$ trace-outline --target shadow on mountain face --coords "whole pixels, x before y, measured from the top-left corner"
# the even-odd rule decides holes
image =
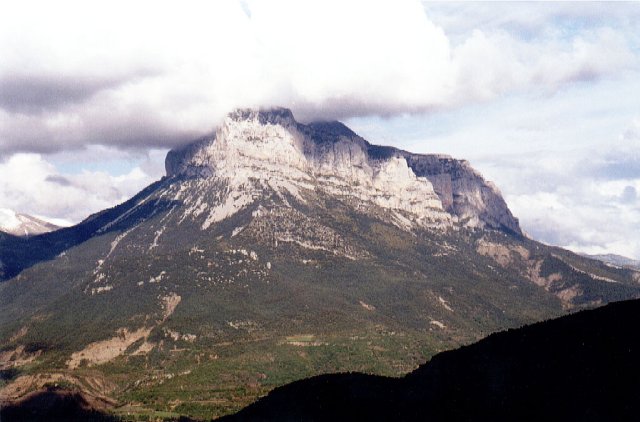
[[[326,375],[296,382],[277,389],[264,398],[234,415],[220,419],[226,421],[317,421],[350,420],[429,421],[497,421],[571,420],[588,421],[617,420],[637,420],[640,409],[640,333],[633,325],[640,314],[640,300],[611,304],[599,309],[577,313],[566,317],[492,335],[476,344],[437,355],[429,362],[401,379],[353,374]]]
[[[0,281],[14,277],[24,270],[40,262],[53,259],[61,253],[88,240],[94,236],[117,231],[124,231],[157,214],[161,214],[179,204],[179,201],[154,200],[143,203],[144,199],[165,185],[165,179],[151,185],[129,200],[117,206],[93,215],[77,225],[52,232],[26,238],[0,233],[0,256],[2,256],[2,265],[0,269]]]

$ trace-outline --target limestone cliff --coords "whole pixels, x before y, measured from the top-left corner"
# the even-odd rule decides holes
[[[460,222],[466,225],[480,228],[487,227],[505,230],[522,235],[518,220],[512,215],[499,190],[492,182],[486,181],[478,171],[472,168],[467,160],[457,160],[445,155],[424,155],[404,153],[409,165],[416,175],[428,178],[433,185],[442,202],[444,209],[459,219]]]
[[[389,211],[394,224],[408,228],[414,225],[429,227],[451,227],[456,223],[473,227],[489,227],[521,234],[517,220],[512,215],[496,187],[488,182],[466,162],[439,155],[418,155],[392,148],[372,145],[339,122],[319,122],[306,125],[296,122],[290,110],[280,108],[267,110],[239,109],[229,114],[214,134],[187,146],[169,152],[166,162],[167,177],[197,178],[223,184],[229,195],[219,198],[223,211],[218,207],[209,208],[210,221],[214,221],[252,203],[266,187],[284,198],[288,196],[305,203],[309,194],[332,195],[355,204],[361,210],[380,208]]]

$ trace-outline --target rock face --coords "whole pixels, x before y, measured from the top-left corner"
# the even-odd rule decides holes
[[[292,196],[305,203],[307,192],[332,195],[357,203],[359,208],[377,207],[388,211],[395,224],[407,228],[415,224],[425,227],[451,227],[456,223],[472,227],[489,227],[521,234],[518,222],[511,213],[496,187],[487,181],[466,162],[439,155],[418,155],[392,148],[372,145],[339,122],[322,122],[305,125],[297,123],[288,109],[257,110],[241,109],[230,114],[214,134],[185,147],[171,151],[167,156],[166,167],[168,177],[215,179],[226,184],[230,192],[235,192],[233,199],[219,198],[224,210],[217,208],[211,211],[212,223],[221,213],[227,215],[235,207],[249,205],[256,197],[259,190],[266,187],[273,189],[281,196]]]
[[[0,231],[17,236],[30,236],[50,232],[59,229],[58,226],[29,215],[17,213],[8,209],[0,209]]]
[[[445,155],[424,155],[405,153],[404,155],[409,165],[416,175],[428,178],[432,183],[442,202],[444,208],[458,218],[463,224],[474,227],[488,227],[505,230],[518,234],[522,234],[518,221],[509,210],[497,187],[491,182],[485,181],[481,174],[470,166],[467,160],[457,160]]]
[[[55,373],[76,381],[88,393],[105,395],[120,403],[137,403],[145,397],[145,409],[165,409],[203,419],[235,411],[282,383],[331,371],[357,371],[401,376],[437,352],[475,340],[491,332],[549,318],[567,311],[640,296],[637,273],[586,259],[513,233],[517,226],[497,192],[465,163],[439,156],[419,156],[392,148],[371,145],[339,122],[298,124],[287,109],[266,111],[238,110],[227,117],[214,134],[167,155],[167,175],[123,203],[95,214],[76,225],[38,236],[19,237],[0,232],[0,370],[16,368],[0,386],[0,397],[8,396],[7,391],[26,392],[23,375],[34,381],[33,388],[44,387]],[[502,229],[464,229],[465,225]]]

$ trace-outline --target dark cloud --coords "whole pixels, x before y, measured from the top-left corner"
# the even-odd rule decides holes
[[[632,204],[636,202],[637,198],[637,192],[635,187],[630,185],[625,187],[621,196],[621,202],[629,204]]]
[[[122,81],[114,80],[102,80],[90,78],[82,79],[75,76],[68,77],[57,75],[6,75],[0,79],[0,107],[11,112],[32,114],[55,109],[65,105],[82,102],[101,90],[118,85]]]
[[[617,75],[637,62],[625,25],[621,33],[591,25],[572,27],[568,36],[562,33],[564,26],[550,18],[575,8],[566,6],[551,13],[536,5],[499,5],[499,9],[469,5],[441,6],[426,6],[427,13],[418,1],[348,2],[338,15],[332,4],[316,0],[302,6],[286,2],[203,2],[196,8],[182,8],[171,3],[154,5],[154,20],[147,19],[148,7],[139,3],[123,17],[113,7],[95,15],[93,8],[69,11],[56,5],[49,8],[59,19],[28,20],[30,9],[23,6],[14,19],[0,16],[0,39],[19,39],[21,44],[0,43],[0,155],[18,152],[51,152],[97,144],[126,148],[171,147],[206,134],[234,107],[279,105],[291,108],[299,121],[345,119],[361,116],[395,116],[404,114],[437,112],[526,92],[551,91],[576,81],[589,81]],[[543,38],[528,37],[518,30],[494,31],[514,23],[515,28],[533,18],[552,27]],[[325,31],[325,19],[339,19],[331,31]],[[569,24],[587,12],[567,15]],[[620,13],[607,14],[609,21],[618,22]],[[459,40],[452,39],[448,30],[462,34]],[[493,18],[503,23],[490,26]],[[117,28],[110,23],[117,17]]]
[[[0,75],[0,108],[12,113],[32,114],[59,110],[65,106],[84,102],[103,90],[114,89],[128,83],[135,83],[143,78],[161,75],[161,70],[155,69],[150,66],[137,66],[126,71],[119,70],[110,72],[105,70],[94,72],[89,74],[62,72],[37,74],[36,73],[11,72]]]
[[[0,157],[9,156],[13,153],[18,152],[53,153],[61,151],[82,149],[89,145],[107,145],[128,150],[143,150],[149,148],[169,148],[192,141],[206,132],[210,132],[213,126],[202,132],[178,127],[149,107],[135,107],[106,109],[103,105],[93,108],[85,104],[81,104],[73,108],[83,115],[81,121],[65,123],[67,131],[56,126],[52,127],[41,122],[57,117],[55,112],[32,115],[15,115],[11,120],[11,124],[4,126],[0,124]],[[2,142],[3,139],[11,142]]]
[[[538,219],[521,222],[523,225],[525,230],[532,238],[551,245],[568,245],[582,242],[580,234],[571,228],[570,229],[548,218],[543,219]]]
[[[56,184],[62,186],[71,186],[72,184],[70,180],[63,176],[59,175],[50,175],[45,178],[46,183],[47,182],[48,182]]]
[[[619,156],[610,156],[605,160],[586,163],[584,167],[580,173],[585,176],[589,176],[601,180],[615,180],[640,179],[640,155],[621,151]]]
[[[625,131],[622,138],[628,141],[639,141],[640,139],[640,120],[636,120],[633,125]]]

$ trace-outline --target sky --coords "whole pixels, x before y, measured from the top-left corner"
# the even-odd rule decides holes
[[[262,0],[97,2],[93,1],[27,1],[5,3],[0,18],[0,206],[65,224],[76,223],[92,213],[122,202],[165,173],[163,161],[167,150],[211,132],[227,112],[237,107],[289,107],[299,121],[339,119],[374,144],[387,144],[422,153],[444,153],[467,160],[498,186],[525,231],[537,240],[587,253],[614,253],[640,259],[640,117],[640,3],[558,3],[438,3],[415,0]]]

